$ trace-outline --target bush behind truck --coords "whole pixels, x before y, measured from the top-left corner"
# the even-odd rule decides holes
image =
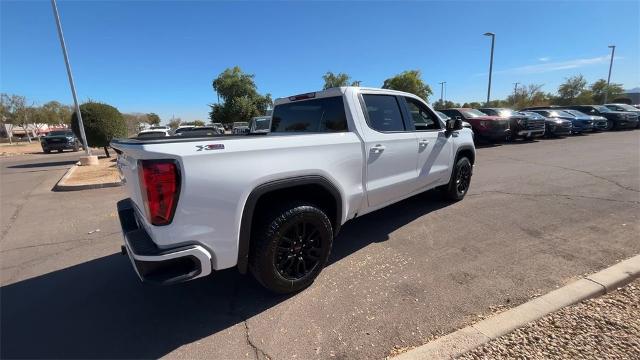
[[[91,147],[100,147],[104,148],[106,156],[111,157],[108,150],[109,142],[114,138],[127,137],[127,127],[126,122],[122,114],[114,107],[107,104],[96,102],[87,102],[80,106],[81,113],[88,144]],[[75,111],[72,116],[72,128],[77,137],[81,138],[77,118],[77,114]]]

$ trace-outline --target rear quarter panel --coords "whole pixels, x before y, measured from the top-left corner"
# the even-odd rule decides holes
[[[354,132],[335,133],[257,136],[238,139],[214,139],[206,141],[143,145],[136,151],[125,151],[125,156],[141,159],[154,159],[173,158],[180,162],[182,185],[178,203],[172,223],[165,226],[153,226],[141,215],[143,224],[159,247],[171,247],[185,243],[199,243],[211,250],[213,257],[213,268],[218,270],[235,266],[237,262],[240,228],[243,209],[251,191],[260,185],[271,181],[306,175],[319,175],[332,182],[342,195],[343,217],[342,222],[353,216],[362,203],[362,166],[363,158],[360,140]],[[138,207],[139,215],[143,214],[139,185],[137,181],[128,181],[127,190]],[[136,162],[129,161],[123,172],[127,178],[137,177]],[[198,151],[198,146],[224,144],[224,149]]]

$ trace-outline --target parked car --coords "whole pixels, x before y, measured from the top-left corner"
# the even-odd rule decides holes
[[[571,134],[572,125],[572,121],[565,119],[549,117],[544,116],[545,110],[532,110],[528,111],[519,111],[531,117],[537,117],[543,120],[545,124],[545,136],[549,137],[553,137],[569,135]]]
[[[223,124],[221,123],[214,123],[211,125],[215,127],[221,132],[219,133],[223,134],[225,133],[225,129]]]
[[[487,115],[493,116],[497,116],[505,118],[509,118],[512,137],[512,139],[519,138],[530,140],[534,138],[543,136],[545,132],[545,122],[541,119],[531,118],[526,115],[519,113],[507,108],[481,108],[477,109]]]
[[[610,110],[622,112],[629,112],[634,114],[640,117],[640,109],[637,105],[635,106],[624,104],[617,103],[615,104],[605,104],[604,106],[610,109]],[[640,121],[638,121],[638,125],[635,127],[640,128]]]
[[[163,137],[170,136],[170,131],[167,127],[167,129],[160,128],[158,129],[154,129],[144,130],[142,131],[137,134],[137,138]]]
[[[196,127],[192,125],[185,125],[183,126],[179,126],[174,130],[173,135],[181,135],[181,134],[189,131],[194,128]]]
[[[249,129],[250,127],[250,133],[254,133],[257,134],[262,133],[266,133],[270,132],[271,124],[271,116],[258,116],[260,117],[255,117],[251,119]]]
[[[445,122],[450,119],[452,118],[441,112],[436,110],[435,113],[440,117],[443,122]],[[473,130],[471,124],[465,121],[462,121],[462,124],[463,128],[467,128],[473,132]]]
[[[233,125],[232,130],[232,134],[238,135],[242,134],[246,134],[250,131],[248,122],[234,122]]]
[[[53,150],[57,150],[59,152],[63,152],[63,150],[71,150],[75,152],[79,151],[82,146],[80,141],[75,135],[72,130],[56,130],[50,132],[45,136],[41,138],[40,143],[42,148],[45,153],[49,153]]]
[[[470,130],[463,129],[460,119],[443,122],[422,99],[412,94],[392,90],[357,87],[341,87],[277,99],[274,104],[271,132],[262,136],[175,139],[161,142],[141,139],[115,139],[110,145],[118,151],[118,167],[126,179],[125,188],[129,198],[120,201],[117,206],[125,244],[123,248],[141,280],[165,284],[180,282],[207,276],[214,271],[236,266],[241,273],[251,271],[258,281],[267,288],[278,293],[296,292],[310,285],[327,262],[334,238],[345,222],[427,190],[439,187],[451,201],[463,200],[469,188],[475,156],[475,150]]]
[[[592,121],[589,117],[578,119],[573,115],[562,110],[554,109],[542,109],[538,110],[531,110],[548,118],[554,118],[559,119],[568,120],[572,123],[571,130],[571,134],[582,134],[588,131],[592,131],[593,127]]]
[[[631,113],[611,110],[605,106],[601,105],[573,105],[565,107],[568,109],[572,109],[580,111],[588,115],[600,116],[605,117],[608,121],[607,126],[607,130],[629,129],[638,127],[638,115]]]
[[[218,127],[214,126],[199,126],[188,129],[190,130],[181,133],[180,135],[184,137],[197,137],[216,136],[225,134]]]
[[[599,116],[589,115],[583,113],[577,110],[569,109],[563,109],[562,111],[573,115],[577,118],[591,121],[593,126],[592,127],[592,131],[601,131],[606,130],[607,126],[607,119],[603,117]]]
[[[489,141],[502,141],[511,139],[510,119],[498,116],[489,116],[475,109],[467,108],[451,108],[442,110],[441,112],[454,119],[459,118],[471,124],[474,133],[478,138]]]

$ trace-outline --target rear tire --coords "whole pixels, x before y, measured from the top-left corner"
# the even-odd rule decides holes
[[[271,291],[283,294],[297,292],[311,285],[324,266],[330,254],[333,238],[333,230],[331,222],[325,213],[314,205],[304,202],[294,202],[275,209],[268,209],[258,221],[252,236],[252,241],[250,251],[250,270],[259,283]]]
[[[463,199],[468,191],[472,174],[472,165],[470,161],[467,157],[463,156],[458,158],[455,165],[448,185],[445,194],[448,199],[455,201],[459,201]]]

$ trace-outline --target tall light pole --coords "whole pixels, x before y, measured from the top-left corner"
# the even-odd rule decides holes
[[[91,152],[89,147],[87,143],[82,117],[77,98],[76,90],[68,57],[59,15],[56,2],[55,0],[51,0],[51,4],[53,9],[54,16],[56,21],[57,30],[63,54],[69,81],[75,106],[80,133],[82,142],[87,156],[91,156]]]
[[[612,69],[612,66],[614,58],[615,48],[617,46],[613,45],[609,45],[608,47],[612,49],[611,55],[610,64],[608,75],[607,83],[607,87],[605,90],[604,102],[605,104],[607,103],[609,88],[610,81]]]
[[[442,105],[443,103],[444,86],[446,83],[446,81],[442,81],[444,82],[439,82],[439,83],[441,86],[441,94],[440,99]]]
[[[492,75],[493,59],[495,40],[495,34],[491,32],[484,33],[485,36],[490,36],[491,38],[491,47],[490,60],[489,77],[487,95],[487,106],[488,106],[490,99],[491,87]]]
[[[517,87],[520,83],[519,82],[515,82],[514,85],[514,92],[513,103],[515,106],[516,102],[517,92]]]

